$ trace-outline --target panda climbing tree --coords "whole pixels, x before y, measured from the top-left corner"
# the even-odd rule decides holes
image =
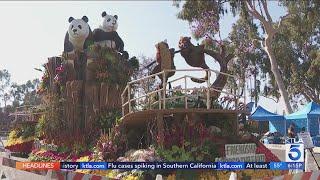
[[[93,42],[91,29],[88,23],[89,20],[87,16],[84,16],[80,19],[76,19],[72,17],[68,18],[69,26],[67,32],[65,36],[64,45],[64,55],[70,58],[66,58],[68,59],[65,63],[67,68],[73,70],[69,70],[69,73],[68,78],[71,79],[84,80],[85,78],[85,70],[87,62],[86,56],[85,54],[87,49]],[[71,59],[77,59],[77,61],[69,60]]]
[[[93,31],[93,38],[94,42],[96,45],[100,45],[102,47],[107,47],[115,50],[121,53],[125,59],[129,58],[128,52],[124,51],[124,45],[123,41],[116,31],[117,31],[118,25],[118,16],[116,15],[109,15],[104,11],[102,14],[103,21],[101,26]]]

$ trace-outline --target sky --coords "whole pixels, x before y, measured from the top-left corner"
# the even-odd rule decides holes
[[[180,36],[191,36],[189,25],[186,21],[179,20],[176,16],[179,10],[172,5],[172,1],[101,1],[94,2],[76,1],[57,1],[53,2],[47,1],[30,1],[24,2],[14,1],[12,2],[0,2],[0,17],[2,17],[2,23],[0,30],[0,38],[1,42],[0,47],[1,56],[0,63],[0,69],[7,69],[11,74],[11,78],[13,82],[24,83],[28,80],[40,78],[42,74],[33,68],[39,68],[46,62],[48,57],[57,56],[62,55],[64,38],[69,25],[68,20],[69,17],[80,18],[85,15],[89,18],[89,24],[92,30],[96,28],[102,23],[101,13],[105,11],[109,14],[118,15],[118,33],[123,40],[125,45],[125,50],[132,56],[138,56],[155,57],[155,44],[167,38],[170,48],[178,49],[178,43]],[[221,34],[223,38],[227,37],[231,29],[233,23],[238,19],[230,14],[225,16],[221,20]],[[283,103],[276,104],[271,100],[262,97],[258,104],[273,112],[283,113]],[[277,2],[271,2],[269,6],[272,17],[276,19],[285,14],[285,10],[276,6]],[[175,64],[177,69],[183,69],[190,68],[184,61],[178,53],[175,57]],[[211,69],[219,70],[219,65],[207,56],[206,61]],[[203,77],[204,73],[196,73],[195,76]],[[192,39],[193,44],[197,44],[196,40]]]

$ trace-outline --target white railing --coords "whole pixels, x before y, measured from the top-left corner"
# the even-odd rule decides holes
[[[134,80],[128,83],[121,95],[122,107],[122,115],[124,116],[127,114],[138,111],[144,110],[155,109],[151,107],[157,104],[157,109],[166,109],[166,102],[176,99],[184,99],[184,108],[188,110],[188,100],[193,96],[204,98],[206,99],[206,108],[211,110],[211,97],[214,97],[213,92],[217,92],[220,94],[226,94],[233,97],[234,101],[234,106],[237,107],[241,98],[243,99],[243,103],[245,104],[245,96],[240,96],[234,93],[231,93],[211,87],[211,83],[210,80],[212,76],[211,73],[220,74],[227,76],[229,78],[235,78],[237,82],[240,79],[236,76],[209,69],[181,69],[179,70],[164,70],[161,72],[151,75],[145,77],[140,79]],[[162,87],[154,90],[150,90],[146,92],[139,93],[138,87],[144,82],[147,81],[149,82],[159,75],[162,75],[162,79],[166,79],[167,74],[170,72],[193,72],[195,71],[206,72],[208,76],[207,80],[200,79],[189,75],[185,75],[174,79],[167,82],[162,80]],[[188,87],[188,79],[192,79],[190,78],[201,80],[205,82],[205,87]],[[184,88],[178,88],[167,89],[167,84],[180,81],[184,79]],[[144,99],[144,109],[138,110],[134,110],[133,103],[137,102],[142,99]],[[167,93],[171,94],[178,91],[182,93],[178,96],[173,96],[167,97]],[[156,100],[152,102],[150,98],[155,98]],[[188,93],[193,90],[193,94],[192,94]],[[147,83],[148,87],[150,84]],[[137,104],[134,105],[137,107]],[[194,94],[195,92],[198,94]]]
[[[17,107],[16,108],[14,113],[10,113],[9,116],[14,116],[15,118],[14,122],[16,122],[20,119],[22,121],[35,121],[34,116],[37,115],[41,115],[46,113],[44,112],[33,112],[33,109],[37,107],[38,106],[26,105],[25,106],[21,106]]]

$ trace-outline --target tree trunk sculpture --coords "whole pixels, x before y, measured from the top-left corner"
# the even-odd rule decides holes
[[[195,46],[190,42],[191,38],[189,37],[181,37],[180,41],[179,42],[179,48],[181,49],[180,53],[184,58],[188,65],[192,66],[193,67],[199,67],[205,69],[209,69],[205,62],[204,53],[210,56],[216,60],[219,63],[220,67],[220,72],[217,76],[216,80],[211,84],[211,88],[213,88],[220,91],[223,89],[227,82],[228,77],[225,75],[220,73],[227,73],[228,71],[228,62],[235,56],[232,54],[228,54],[227,55],[224,44],[220,46],[220,52],[217,52],[213,50],[209,50],[204,48],[204,45]],[[212,100],[216,100],[220,96],[221,92],[215,91],[211,91],[211,94]],[[208,77],[208,73],[205,78],[202,79],[206,80]],[[201,83],[205,81],[197,81],[193,81]]]

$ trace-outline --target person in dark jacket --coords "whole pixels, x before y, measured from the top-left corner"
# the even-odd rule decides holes
[[[291,124],[288,129],[288,137],[291,138],[295,138],[296,134],[295,133],[294,127],[295,128],[294,124]]]

